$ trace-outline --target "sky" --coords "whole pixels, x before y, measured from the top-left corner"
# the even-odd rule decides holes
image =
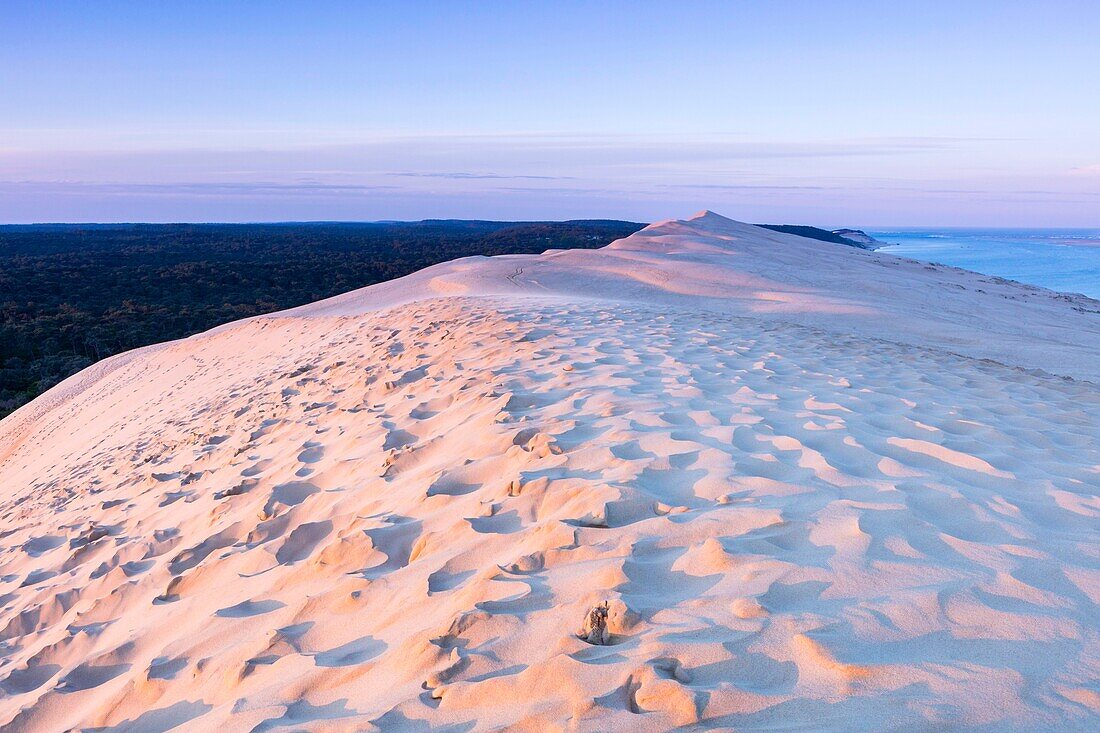
[[[768,2],[256,2],[68,2],[0,0],[0,223],[54,222],[624,218],[639,221],[681,217],[705,208],[745,221],[864,227],[927,226],[1100,227],[1100,1],[927,0],[920,3],[773,0]]]

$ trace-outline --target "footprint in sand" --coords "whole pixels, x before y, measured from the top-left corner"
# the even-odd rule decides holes
[[[25,542],[22,546],[23,551],[32,557],[37,558],[56,548],[65,543],[65,538],[61,536],[46,535],[33,538]]]
[[[247,600],[232,606],[221,609],[215,612],[216,616],[224,618],[248,618],[272,612],[279,609],[283,608],[287,605],[277,600],[269,599],[259,601]]]
[[[9,695],[14,695],[27,693],[39,688],[46,684],[61,670],[61,666],[56,664],[43,664],[41,665],[33,665],[20,669],[12,670],[3,681],[0,681],[0,690]]]
[[[354,666],[368,661],[380,655],[386,650],[387,646],[384,642],[371,636],[367,635],[326,651],[313,653],[314,663],[319,667],[341,667]]]
[[[321,490],[311,482],[296,481],[277,485],[273,488],[263,509],[263,516],[268,517],[274,516],[278,507],[287,508],[299,505]]]
[[[311,556],[319,544],[332,532],[333,523],[329,520],[302,524],[295,528],[286,538],[280,548],[276,553],[276,560],[281,565],[287,565],[299,562]]]

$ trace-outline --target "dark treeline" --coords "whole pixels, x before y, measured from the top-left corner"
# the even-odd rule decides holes
[[[760,224],[758,226],[782,233],[791,234],[817,240],[859,248],[867,248],[859,244],[844,238],[833,232],[816,227],[801,225],[786,225]]]
[[[327,223],[240,225],[45,225],[0,227],[0,418],[70,375],[100,359],[147,344],[183,337],[243,317],[285,309],[407,274],[433,264],[464,256],[540,252],[552,248],[596,248],[636,231],[643,225],[619,221],[588,220],[561,222],[511,223],[470,221],[356,224]]]

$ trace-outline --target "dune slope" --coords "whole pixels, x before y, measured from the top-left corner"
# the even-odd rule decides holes
[[[601,250],[453,261],[387,284],[115,358],[77,375],[0,423],[0,725],[5,731],[554,730],[1091,730],[1100,719],[1100,390],[1100,303],[960,271],[763,230],[709,213],[657,224]],[[606,603],[606,645],[579,638],[585,616]]]

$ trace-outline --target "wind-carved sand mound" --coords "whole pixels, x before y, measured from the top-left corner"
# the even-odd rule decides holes
[[[0,466],[0,725],[5,730],[665,730],[673,728],[820,730],[1091,730],[1098,721],[1100,398],[1087,373],[1097,323],[1084,301],[1063,301],[1043,291],[1005,305],[989,328],[1008,335],[999,347],[980,344],[981,315],[1001,293],[975,295],[970,321],[904,322],[897,342],[874,337],[866,320],[871,296],[843,295],[813,284],[814,264],[773,276],[805,279],[803,303],[837,306],[821,324],[815,311],[756,311],[754,296],[713,276],[704,297],[686,298],[683,278],[668,297],[635,298],[628,280],[605,279],[616,251],[632,252],[676,274],[679,261],[733,268],[739,240],[817,252],[821,247],[707,218],[660,225],[573,269],[573,278],[624,284],[604,298],[552,289],[572,253],[482,261],[455,271],[474,284],[441,298],[453,273],[430,272],[426,299],[373,288],[303,312],[249,321],[147,352],[68,386],[2,425],[7,458]],[[1061,314],[1064,328],[1049,350],[1069,357],[1037,372],[1038,350],[1010,334]],[[850,270],[912,268],[908,261],[852,250]],[[982,277],[955,271],[949,277],[975,286]],[[979,357],[997,347],[1004,363]],[[850,248],[821,254],[827,265]]]

